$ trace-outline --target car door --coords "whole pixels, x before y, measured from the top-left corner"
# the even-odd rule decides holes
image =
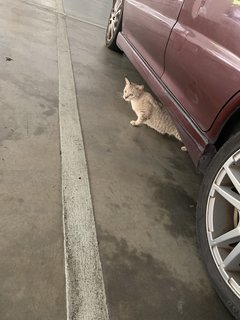
[[[124,13],[122,33],[123,35],[140,55],[144,60],[154,71],[158,77],[161,77],[164,70],[164,55],[166,46],[172,29],[177,19],[182,6],[183,0],[124,0]]]
[[[178,21],[174,27],[170,37],[166,51],[165,62],[165,72],[161,79],[177,99],[180,105],[203,131],[209,130],[215,118],[224,106],[240,89],[240,0],[185,0]]]

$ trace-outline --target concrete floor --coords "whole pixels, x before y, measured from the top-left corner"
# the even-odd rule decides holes
[[[91,22],[92,24],[96,24],[105,28],[110,13],[111,5],[111,0],[103,0],[105,1],[93,0],[90,1],[86,0],[64,0],[64,8],[68,15],[71,15],[87,22]]]
[[[1,111],[0,124],[0,197],[1,203],[0,218],[0,320],[35,320],[39,319],[60,320],[66,319],[65,288],[61,198],[61,178],[59,144],[58,105],[58,81],[56,47],[56,15],[20,1],[0,1],[0,106]],[[6,57],[11,58],[11,61],[6,61]]]
[[[179,142],[161,135],[146,127],[134,128],[128,123],[135,117],[129,105],[120,98],[124,83],[124,74],[139,84],[143,81],[125,57],[110,51],[104,47],[105,30],[68,18],[67,23],[77,91],[78,103],[88,162],[101,259],[111,319],[146,319],[150,320],[195,319],[232,319],[213,290],[200,260],[195,235],[195,207],[201,176],[197,174],[187,153],[181,152]],[[82,7],[80,2],[78,6],[80,18],[83,10],[85,14],[89,12],[89,22],[97,22],[91,18],[93,14],[91,5]],[[95,12],[99,13],[109,0],[99,3],[95,2]],[[104,26],[106,14],[104,14],[99,24]],[[66,0],[67,7],[70,2]]]
[[[124,56],[111,52],[104,47],[104,29],[93,25],[105,26],[111,1],[83,1],[65,0],[65,6],[68,13],[90,23],[67,17],[67,22],[80,115],[87,157],[100,253],[110,318],[116,320],[153,320],[194,319],[198,320],[232,319],[213,290],[200,261],[195,236],[195,205],[201,178],[196,172],[187,154],[180,151],[180,144],[175,140],[158,134],[147,127],[133,128],[129,123],[135,116],[126,102],[121,99],[125,73],[138,83],[143,81]],[[57,53],[56,40],[56,15],[51,9],[56,7],[55,0],[7,1],[0,0],[0,64],[1,68],[0,87],[1,116],[0,121],[0,195],[1,199],[0,240],[0,320],[66,319],[63,235],[61,197],[61,177],[59,143]],[[6,57],[11,57],[13,61],[6,61]],[[37,5],[43,5],[50,8],[41,8]]]

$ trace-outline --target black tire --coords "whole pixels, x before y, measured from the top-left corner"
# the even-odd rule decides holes
[[[105,41],[106,47],[114,51],[118,52],[122,52],[122,50],[117,46],[116,42],[118,33],[121,32],[122,28],[123,5],[123,0],[114,0],[113,3],[110,15],[108,21],[108,25],[107,25]]]
[[[239,226],[239,210],[235,209],[233,205],[223,195],[219,194],[218,186],[224,189],[231,190],[234,194],[239,195],[239,190],[234,185],[227,170],[229,169],[240,174],[240,162],[235,163],[230,156],[234,155],[238,155],[240,151],[240,131],[233,136],[223,145],[214,158],[207,171],[203,180],[200,190],[197,209],[197,237],[202,257],[209,275],[218,294],[225,305],[236,319],[240,320],[240,292],[233,285],[233,278],[239,285],[238,271],[231,271],[230,269],[235,267],[232,264],[240,263],[240,258],[237,253],[235,260],[231,260],[230,264],[225,260],[227,256],[240,242],[232,238],[227,242],[220,238],[221,235],[233,230]],[[223,269],[229,277],[224,279],[224,274]],[[219,262],[222,258],[223,265]],[[222,229],[225,228],[222,234],[221,234]],[[225,169],[222,168],[225,164]],[[226,201],[226,207],[224,204]]]

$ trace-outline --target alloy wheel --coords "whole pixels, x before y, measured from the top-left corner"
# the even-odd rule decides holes
[[[107,29],[106,38],[107,42],[109,42],[114,38],[117,27],[121,18],[122,10],[122,0],[116,0],[116,1],[112,9],[109,20]]]
[[[237,295],[240,299],[240,149],[227,159],[227,160],[218,171],[212,184],[207,201],[206,212],[206,228],[209,247],[215,263],[222,278],[235,295]]]

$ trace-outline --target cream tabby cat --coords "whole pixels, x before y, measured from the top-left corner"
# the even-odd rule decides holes
[[[170,116],[165,108],[160,104],[156,101],[150,93],[144,91],[144,86],[135,84],[131,82],[125,77],[125,87],[123,91],[123,96],[124,100],[131,102],[132,109],[136,114],[138,118],[130,122],[132,126],[137,126],[141,124],[145,124],[162,134],[167,134],[172,135],[180,141],[182,141],[178,132]],[[180,150],[186,151],[186,147],[184,145]]]

